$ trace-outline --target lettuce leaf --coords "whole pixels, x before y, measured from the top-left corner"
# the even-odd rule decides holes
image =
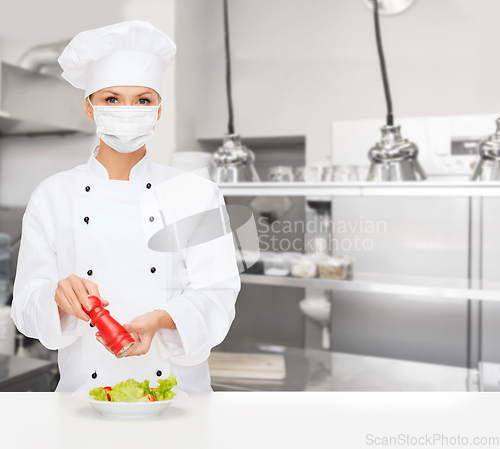
[[[151,390],[149,384],[149,380],[147,379],[138,385],[143,389],[143,393],[146,394],[150,394],[151,392]]]
[[[176,396],[176,393],[170,390],[168,391],[163,392],[165,393],[159,394],[158,393],[154,396],[160,401],[165,400],[168,400]]]
[[[94,396],[94,399],[100,401],[108,401],[108,399],[105,391],[104,391],[102,387],[98,387],[89,391],[89,395]]]
[[[111,397],[112,402],[137,402],[141,400],[145,393],[142,386],[138,382],[133,379],[129,379],[125,381],[120,383],[119,383],[114,386],[112,391],[109,392]]]
[[[171,391],[172,387],[177,385],[176,377],[172,374],[166,379],[158,379],[158,386],[155,393],[155,397],[159,400],[166,400],[170,399],[175,396],[175,393]]]

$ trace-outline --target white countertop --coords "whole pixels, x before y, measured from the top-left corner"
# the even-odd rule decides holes
[[[172,404],[161,416],[145,419],[118,419],[101,416],[88,404],[72,397],[70,393],[0,393],[0,448],[5,449],[65,449],[82,448],[89,449],[166,448],[185,449],[306,448],[366,448],[367,438],[400,435],[419,437],[430,435],[467,438],[471,447],[473,437],[500,437],[498,418],[500,407],[500,396],[493,393],[411,393],[275,392],[218,392],[191,395],[188,399]]]

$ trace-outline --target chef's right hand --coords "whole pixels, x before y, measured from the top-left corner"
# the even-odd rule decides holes
[[[72,274],[66,278],[59,281],[55,294],[55,301],[58,306],[60,318],[64,312],[69,314],[85,321],[89,321],[88,315],[82,310],[82,306],[88,310],[90,308],[90,304],[88,300],[88,295],[94,295],[100,297],[99,291],[96,283],[80,277],[74,274]],[[105,307],[109,305],[109,302],[101,298],[102,303]]]

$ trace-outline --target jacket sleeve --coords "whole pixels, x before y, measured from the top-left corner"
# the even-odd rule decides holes
[[[223,235],[213,239],[213,215],[207,214],[198,224],[193,231],[189,240],[195,243],[185,249],[184,256],[188,282],[181,294],[175,295],[166,302],[164,309],[169,314],[176,325],[176,330],[161,329],[159,332],[171,362],[181,366],[192,366],[203,362],[209,357],[211,348],[222,342],[227,334],[235,315],[235,304],[241,285],[232,235],[227,215],[221,217]],[[206,210],[219,209],[225,215],[224,200],[219,188],[211,182],[214,192]]]
[[[57,305],[54,299],[59,279],[56,254],[49,244],[41,217],[31,198],[22,220],[22,233],[17,266],[16,276],[14,284],[11,316],[19,331],[28,337],[38,339],[47,348],[53,350],[65,347],[73,343],[81,333],[83,321],[65,313],[60,319]]]

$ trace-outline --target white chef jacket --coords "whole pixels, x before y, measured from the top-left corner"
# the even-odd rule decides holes
[[[212,392],[207,360],[211,349],[225,338],[235,314],[235,301],[241,286],[230,229],[221,237],[205,242],[201,235],[194,235],[197,246],[173,252],[154,251],[148,247],[149,238],[165,226],[188,216],[225,205],[222,194],[214,183],[201,177],[150,161],[147,153],[131,170],[128,180],[111,180],[106,169],[95,157],[100,149],[96,146],[87,163],[54,175],[41,182],[32,195],[24,215],[11,315],[19,331],[29,337],[39,339],[47,349],[57,350],[61,378],[56,391],[72,391],[116,384],[129,378],[154,382],[173,373],[177,378],[178,388],[187,392]],[[72,274],[96,282],[101,297],[109,301],[108,309],[112,317],[122,324],[150,311],[161,309],[169,313],[178,329],[162,329],[158,331],[147,354],[118,359],[107,351],[95,338],[96,328],[92,328],[89,323],[65,313],[60,319],[54,297],[58,282]],[[194,234],[207,231],[201,222],[194,230]],[[204,289],[215,278],[216,284]]]

